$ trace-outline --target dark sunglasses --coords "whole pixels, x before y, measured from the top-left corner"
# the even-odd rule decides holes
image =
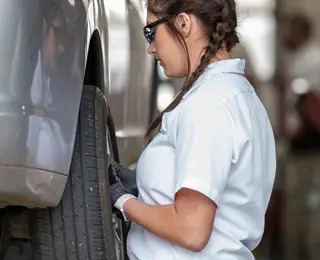
[[[162,18],[154,22],[147,25],[143,28],[143,32],[146,39],[149,44],[150,44],[154,41],[155,37],[155,32],[156,26],[157,26],[162,23],[166,22],[172,18],[174,17],[164,17],[166,18]]]

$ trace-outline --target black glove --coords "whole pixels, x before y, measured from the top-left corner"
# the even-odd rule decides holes
[[[112,185],[114,181],[120,180],[127,192],[137,197],[138,195],[138,190],[136,182],[136,171],[125,168],[120,164],[114,161],[112,161],[109,167],[109,176],[110,184]]]
[[[113,170],[110,164],[109,167],[109,191],[111,198],[112,205],[115,203],[118,198],[125,194],[129,193],[123,185],[122,181],[119,178],[113,171]]]
[[[136,176],[135,172],[125,168],[121,165],[113,161],[108,167],[109,173],[109,191],[114,211],[118,217],[126,221],[129,220],[128,219],[122,209],[124,203],[129,199],[136,198],[138,194],[138,190],[136,186],[135,176]]]

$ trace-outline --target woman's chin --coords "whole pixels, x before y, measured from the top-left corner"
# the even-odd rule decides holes
[[[163,69],[163,73],[166,77],[171,78],[182,78],[186,77],[185,73],[181,72],[179,73],[176,68],[171,68],[173,67],[168,66],[164,63],[161,61],[160,60],[159,64],[162,68]]]
[[[178,73],[175,72],[177,71],[174,71],[167,69],[164,67],[163,67],[164,69],[164,73],[166,77],[171,78],[184,78],[185,76],[186,75],[182,75]]]

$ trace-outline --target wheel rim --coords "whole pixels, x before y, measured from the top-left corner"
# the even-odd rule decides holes
[[[114,233],[114,237],[116,250],[116,254],[117,260],[124,260],[124,253],[123,246],[124,246],[122,238],[122,224],[120,219],[113,213],[112,216],[113,225]]]

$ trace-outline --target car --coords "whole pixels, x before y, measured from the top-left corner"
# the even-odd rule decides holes
[[[146,51],[146,43],[142,31],[146,15],[145,9],[140,0],[2,0],[0,7],[0,51],[1,55],[0,84],[0,202],[1,238],[0,259],[4,258],[10,245],[17,239],[30,241],[32,249],[32,259],[43,260],[87,260],[125,259],[125,232],[126,224],[113,213],[109,195],[108,166],[111,160],[116,160],[127,166],[134,165],[145,144],[143,137],[154,111],[154,87],[155,61]]]

